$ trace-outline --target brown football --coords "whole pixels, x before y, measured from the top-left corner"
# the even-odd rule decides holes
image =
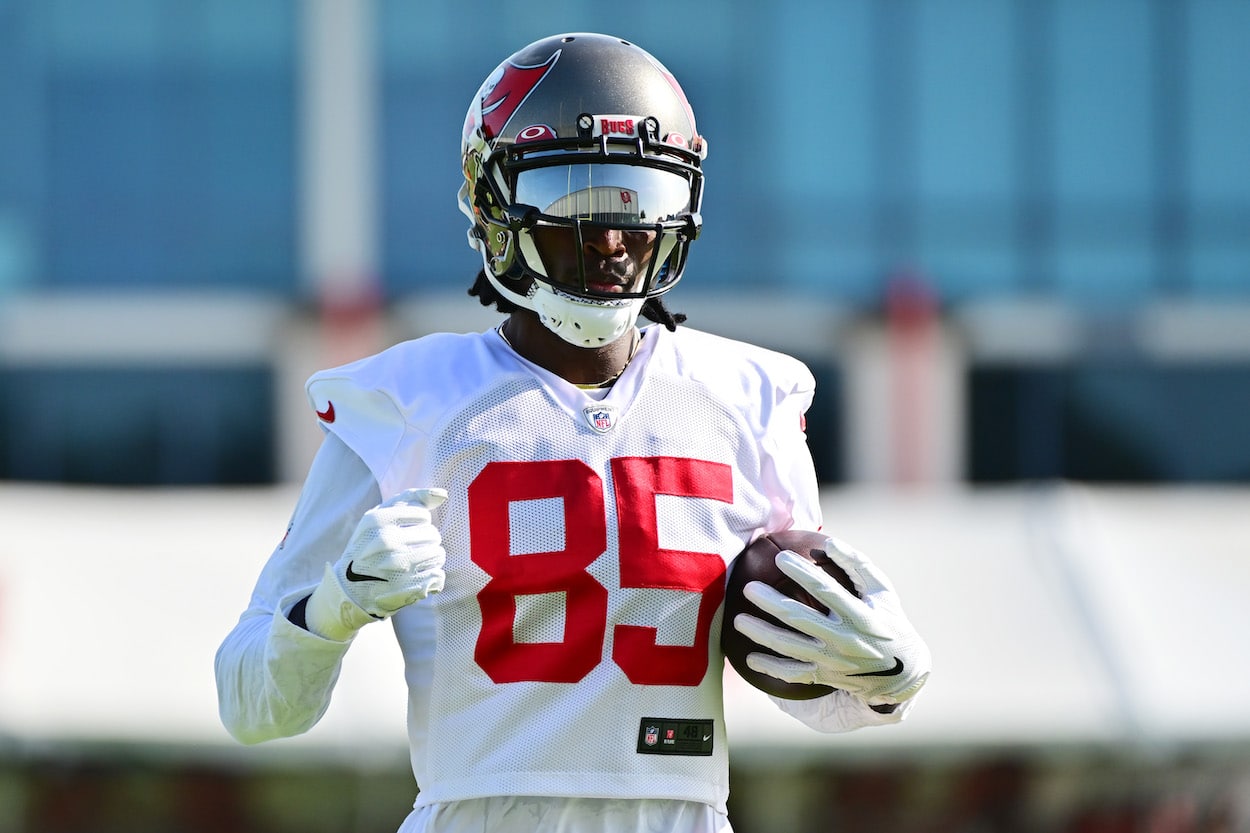
[[[739,613],[750,613],[773,624],[786,626],[748,601],[741,592],[748,582],[756,580],[766,583],[787,596],[825,613],[829,610],[812,597],[776,566],[775,557],[782,550],[794,551],[821,567],[849,591],[858,595],[849,577],[825,552],[826,534],[818,532],[792,529],[763,535],[752,543],[730,563],[728,571],[721,635],[723,653],[737,673],[753,686],[767,693],[784,699],[799,700],[810,699],[830,693],[834,689],[824,685],[790,683],[752,670],[746,665],[746,656],[752,652],[777,653],[750,640],[733,627],[733,619]]]

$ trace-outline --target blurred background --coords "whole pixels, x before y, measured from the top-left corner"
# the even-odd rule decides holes
[[[834,0],[504,4],[474,0],[0,0],[0,831],[393,831],[411,804],[400,660],[384,627],[357,640],[329,715],[309,736],[250,749],[234,745],[217,723],[211,660],[284,526],[320,434],[301,389],[310,372],[433,330],[481,330],[499,320],[464,294],[478,265],[456,208],[459,130],[471,95],[502,58],[539,36],[600,30],[641,43],[680,78],[710,142],[703,234],[670,304],[695,326],[789,351],[810,363],[820,386],[808,423],[829,528],[871,553],[891,573],[936,656],[926,701],[904,725],[827,738],[802,730],[732,677],[725,678],[735,774],[731,807],[738,833],[870,830],[1209,833],[1250,829],[1250,341],[1250,7],[1245,0]]]

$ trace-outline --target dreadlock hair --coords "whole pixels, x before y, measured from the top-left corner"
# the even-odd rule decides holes
[[[468,291],[468,295],[477,297],[481,305],[485,307],[494,306],[498,312],[507,315],[518,310],[518,306],[505,298],[499,293],[487,278],[484,268],[478,272],[472,285]]]
[[[499,313],[510,314],[518,309],[518,306],[500,295],[488,279],[484,269],[479,271],[467,294],[477,298],[482,306],[488,307],[493,305]],[[687,315],[680,313],[672,313],[666,307],[659,296],[646,299],[641,309],[641,315],[651,321],[662,325],[671,331],[687,320]]]

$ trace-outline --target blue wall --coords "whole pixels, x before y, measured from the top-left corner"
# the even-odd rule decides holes
[[[468,100],[496,63],[529,41],[560,31],[606,31],[641,43],[681,78],[710,144],[704,229],[674,303],[682,310],[695,292],[770,291],[867,313],[878,312],[889,277],[903,273],[926,281],[950,313],[978,300],[1050,299],[1114,337],[1125,325],[1114,318],[1153,300],[1250,301],[1250,2],[1235,0],[793,0],[782,2],[552,0],[542,6],[490,0],[375,0],[380,278],[389,300],[467,286],[478,265],[453,202],[459,184],[458,135]],[[299,97],[303,5],[284,0],[0,0],[0,306],[15,293],[252,290],[295,303],[308,301],[300,264]],[[1074,360],[991,362],[968,368],[967,472],[978,481],[1048,478],[1250,482],[1250,437],[1244,430],[1250,363],[1243,355],[1161,365],[1148,355],[1074,349]],[[272,379],[269,366],[168,368],[153,356],[133,366],[1,367],[0,477],[118,482],[253,482],[274,477]],[[842,477],[837,439],[844,403],[836,370],[824,356],[822,474],[832,481]],[[82,420],[80,395],[89,381],[114,421]],[[253,404],[248,425],[235,424],[225,402]],[[193,434],[183,430],[187,413],[201,420]]]
[[[1003,294],[1050,294],[1084,305],[1129,304],[1160,294],[1243,296],[1250,291],[1250,90],[1250,5],[1240,0],[1054,0],[1046,3],[996,0],[814,0],[782,3],[640,2],[621,8],[595,2],[552,2],[540,14],[527,4],[379,0],[377,4],[383,277],[392,296],[466,280],[476,265],[452,201],[458,184],[457,135],[468,99],[489,70],[514,48],[548,33],[584,29],[608,31],[643,43],[682,78],[711,144],[705,234],[693,254],[691,280],[709,289],[760,284],[866,307],[878,303],[882,277],[903,269],[926,275],[947,302]],[[0,287],[253,287],[296,296],[299,3],[225,0],[0,0]]]

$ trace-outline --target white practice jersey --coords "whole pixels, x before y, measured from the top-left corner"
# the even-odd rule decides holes
[[[308,393],[325,429],[368,468],[373,484],[350,486],[332,501],[309,492],[333,478],[313,468],[289,535],[265,568],[249,609],[217,655],[223,719],[237,737],[253,741],[307,730],[326,708],[346,645],[321,640],[286,621],[285,611],[316,584],[324,562],[336,560],[361,511],[409,487],[444,487],[449,499],[433,513],[447,553],[445,589],[392,617],[407,669],[411,761],[420,789],[416,813],[488,797],[526,796],[695,802],[723,817],[729,785],[722,699],[723,658],[718,643],[726,564],[756,536],[770,530],[821,527],[817,485],[802,425],[815,386],[807,367],[791,357],[685,328],[673,332],[648,326],[638,353],[605,397],[599,398],[520,358],[497,333],[428,336],[310,379]],[[829,697],[780,705],[817,728],[835,731],[900,719],[876,714],[842,692]],[[315,510],[319,502],[344,507],[331,517]]]

